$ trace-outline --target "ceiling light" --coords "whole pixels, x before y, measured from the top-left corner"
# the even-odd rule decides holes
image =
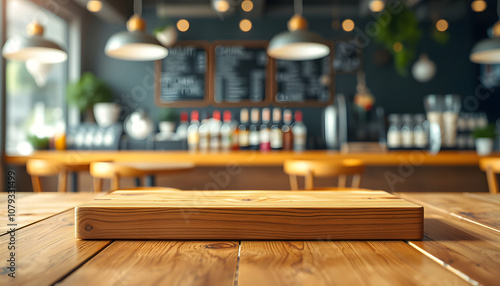
[[[473,0],[471,4],[471,9],[475,12],[482,12],[487,8],[487,4],[486,1],[482,0]]]
[[[354,29],[355,25],[353,21],[354,20],[349,19],[345,19],[342,23],[342,27],[344,31],[349,32],[350,32]]]
[[[228,0],[213,0],[212,4],[214,8],[217,12],[223,13],[227,12],[230,8],[230,4]]]
[[[403,48],[403,45],[399,42],[397,42],[393,44],[393,50],[398,53],[399,52],[401,52]]]
[[[87,6],[88,11],[93,12],[99,12],[102,8],[103,3],[99,0],[89,0],[87,3],[86,8]]]
[[[289,60],[308,60],[320,58],[327,56],[330,52],[330,49],[323,38],[320,35],[307,30],[308,23],[302,16],[302,0],[295,0],[295,14],[288,23],[288,29],[289,31],[281,33],[273,37],[269,43],[267,51],[268,55],[276,59]]]
[[[436,22],[436,28],[437,30],[442,32],[447,30],[449,25],[447,21],[443,19],[441,19]]]
[[[252,26],[252,25],[251,21],[247,19],[244,19],[240,21],[239,25],[240,29],[244,32],[247,32],[251,30]]]
[[[142,2],[138,9],[134,9],[136,13],[131,17],[127,23],[127,31],[117,33],[110,37],[107,42],[105,48],[105,54],[110,57],[123,60],[138,61],[142,61],[157,60],[165,58],[168,54],[168,50],[160,44],[156,38],[146,32],[146,23],[140,16]],[[138,3],[134,0],[134,7]]]
[[[177,25],[176,25],[178,30],[182,32],[186,32],[189,29],[190,25],[188,21],[184,19],[180,19],[177,23]]]
[[[246,12],[250,12],[253,8],[253,2],[249,0],[246,0],[242,2],[241,6],[242,10]]]
[[[375,12],[380,12],[385,8],[385,4],[383,0],[371,0],[369,3],[369,7],[370,11]]]
[[[34,21],[26,27],[26,32],[29,37],[14,37],[7,40],[2,50],[2,55],[9,60],[25,61],[32,60],[37,60],[41,63],[59,63],[67,60],[67,53],[57,44],[43,37],[44,29],[38,22]]]

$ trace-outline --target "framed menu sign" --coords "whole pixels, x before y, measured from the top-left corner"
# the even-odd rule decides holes
[[[155,102],[157,106],[184,107],[200,107],[209,105],[208,91],[210,79],[208,66],[209,62],[209,43],[202,41],[186,41],[177,43],[174,47],[168,48],[169,52],[166,58],[155,62]]]
[[[330,55],[319,59],[299,61],[279,60],[274,60],[273,93],[274,104],[284,106],[324,106],[333,102],[332,89],[333,91],[333,80],[334,78],[331,63],[332,61],[333,47],[331,47]]]
[[[268,75],[271,70],[271,64],[266,52],[267,48],[267,41],[214,41],[211,46],[211,62],[210,66],[212,78],[211,94],[211,98],[215,105],[222,106],[259,106],[268,105],[270,102],[269,92],[270,82]]]

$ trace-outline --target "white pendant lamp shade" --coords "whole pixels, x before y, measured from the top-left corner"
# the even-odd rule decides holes
[[[500,63],[500,37],[491,38],[482,40],[475,44],[471,51],[470,60],[475,63],[484,64],[496,64]]]
[[[269,44],[267,52],[269,56],[277,59],[288,60],[308,60],[320,58],[327,56],[330,52],[330,48],[325,43],[321,36],[315,33],[305,30],[298,30],[294,31],[281,33],[272,38]]]
[[[500,64],[500,20],[494,24],[493,29],[493,37],[491,38],[484,39],[475,44],[472,49],[470,55],[470,60],[475,63],[484,64]],[[497,12],[500,19],[500,0],[499,0],[497,4]]]
[[[146,25],[144,20],[139,15],[134,15],[127,23],[127,27],[128,31],[120,32],[113,35],[108,41],[105,47],[105,54],[113,58],[132,61],[147,61],[163,59],[168,55],[168,50],[160,44],[156,38],[145,32]]]
[[[307,30],[307,21],[299,14],[297,14],[292,17],[288,23],[288,27],[289,31],[281,33],[273,37],[268,46],[267,52],[270,57],[282,60],[309,60],[321,58],[326,56],[330,53],[330,49],[323,38],[318,34]]]
[[[42,63],[46,63],[50,64],[63,62],[67,60],[67,53],[57,44],[43,37],[44,28],[40,24],[33,22],[27,26],[27,37],[21,36],[11,38],[7,40],[2,50],[2,54],[6,59],[20,61],[36,60]]]

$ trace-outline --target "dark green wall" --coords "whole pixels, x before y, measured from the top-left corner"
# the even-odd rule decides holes
[[[420,24],[424,33],[418,52],[426,52],[437,65],[437,75],[428,83],[419,83],[410,76],[402,77],[397,73],[391,64],[387,66],[377,66],[374,62],[374,52],[380,47],[371,39],[364,51],[364,67],[367,78],[367,84],[376,98],[376,103],[384,108],[387,113],[420,113],[424,111],[422,101],[424,96],[431,93],[451,93],[460,94],[463,98],[474,95],[478,83],[479,67],[468,60],[469,52],[473,44],[484,36],[475,32],[479,29],[473,24],[474,16],[470,11],[458,20],[450,21],[450,41],[445,45],[440,45],[430,39],[431,23],[427,20]],[[82,71],[91,71],[108,82],[112,87],[118,102],[124,105],[124,116],[139,106],[147,108],[152,116],[156,115],[157,109],[154,104],[151,75],[153,68],[153,62],[131,62],[112,59],[104,55],[104,47],[107,40],[113,33],[125,30],[125,25],[109,25],[93,17],[84,32],[84,41]],[[195,40],[256,39],[269,40],[276,34],[285,30],[288,17],[264,17],[252,20],[254,28],[246,34],[238,29],[240,15],[223,19],[215,18],[198,18],[188,19],[192,25],[186,33],[179,33],[179,40]],[[309,29],[319,33],[329,40],[351,38],[360,34],[356,32],[348,33],[331,28],[332,17],[322,17],[305,15],[309,22]],[[306,122],[313,137],[321,135],[321,108],[304,108]],[[335,81],[335,93],[354,94],[356,81],[355,75],[337,75]],[[148,31],[152,31],[160,22],[153,9],[145,9],[143,15],[148,24]],[[497,103],[490,100],[482,100],[478,110],[486,110]],[[364,20],[354,19],[360,29],[364,28],[366,23],[374,20],[371,15]],[[206,111],[211,111],[214,107],[208,107]],[[174,24],[178,19],[171,18]]]

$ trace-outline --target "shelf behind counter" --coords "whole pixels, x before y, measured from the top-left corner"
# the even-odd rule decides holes
[[[475,151],[443,151],[435,155],[430,154],[426,151],[419,150],[405,151],[390,151],[378,153],[344,153],[337,151],[315,150],[300,152],[277,151],[273,152],[246,151],[193,153],[185,151],[86,151],[69,150],[65,151],[37,151],[27,156],[19,155],[6,155],[6,163],[12,165],[25,165],[27,160],[33,158],[43,158],[62,162],[97,161],[147,162],[192,162],[199,166],[224,166],[228,164],[236,164],[242,166],[281,166],[285,160],[290,159],[337,160],[345,158],[357,158],[363,160],[367,166],[396,166],[400,165],[427,166],[478,166],[480,158]],[[490,156],[500,157],[500,152]]]

